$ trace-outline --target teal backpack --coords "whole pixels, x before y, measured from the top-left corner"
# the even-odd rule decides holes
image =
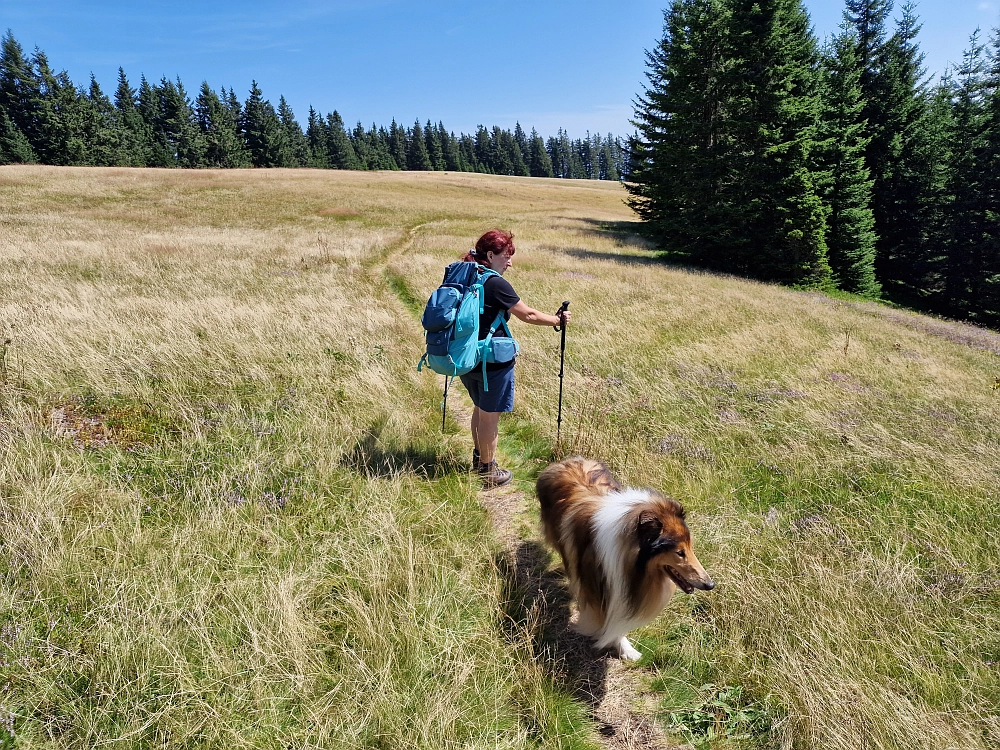
[[[483,370],[484,390],[489,391],[485,364],[511,362],[519,353],[519,344],[511,335],[506,323],[504,311],[499,312],[486,338],[478,341],[479,321],[484,309],[484,284],[489,277],[499,274],[474,262],[457,261],[447,267],[441,284],[431,295],[425,307],[421,322],[425,332],[426,350],[418,364],[418,372],[426,364],[432,371],[452,378],[468,373],[480,364]],[[450,381],[445,382],[445,404]],[[501,326],[505,335],[495,336],[496,332]]]

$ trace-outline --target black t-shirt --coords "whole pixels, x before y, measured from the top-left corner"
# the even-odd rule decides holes
[[[493,323],[501,310],[505,312],[504,320],[509,320],[510,316],[509,309],[515,305],[520,299],[514,289],[502,276],[495,275],[489,277],[484,284],[484,311],[480,318],[478,339],[482,340],[486,338]],[[500,329],[499,325],[495,334],[495,336]]]

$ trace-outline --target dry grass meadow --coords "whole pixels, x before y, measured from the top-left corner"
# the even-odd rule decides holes
[[[720,585],[712,594],[675,598],[665,614],[634,639],[647,656],[633,671],[649,692],[644,703],[670,735],[697,748],[970,749],[1000,747],[1000,394],[1000,336],[873,305],[666,267],[630,229],[633,219],[616,184],[443,174],[292,171],[182,171],[0,167],[0,748],[588,748],[601,741],[526,593],[512,587],[499,542],[467,472],[471,441],[453,420],[440,431],[440,378],[414,371],[421,349],[419,310],[447,264],[491,226],[514,230],[519,251],[508,277],[528,304],[548,311],[571,299],[562,451],[602,457],[629,483],[653,485],[685,501],[701,558]],[[554,451],[559,337],[548,328],[513,326],[522,343],[516,411],[501,423],[502,450],[525,493]],[[518,519],[524,540],[538,540],[530,513]]]

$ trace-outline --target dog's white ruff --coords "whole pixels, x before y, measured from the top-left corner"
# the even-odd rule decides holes
[[[593,514],[592,523],[595,548],[608,585],[609,600],[607,604],[604,626],[594,634],[597,648],[616,646],[622,657],[633,660],[639,659],[641,655],[624,636],[627,632],[643,623],[630,614],[627,594],[628,586],[622,557],[623,547],[621,540],[625,516],[638,504],[648,500],[648,494],[642,490],[627,488],[622,491],[608,494],[603,499],[600,508]]]

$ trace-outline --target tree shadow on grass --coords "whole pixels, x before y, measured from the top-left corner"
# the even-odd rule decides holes
[[[393,439],[383,437],[387,420],[379,419],[369,427],[351,450],[341,458],[340,465],[355,471],[368,478],[391,478],[403,475],[415,475],[435,480],[449,473],[468,471],[469,467],[451,456],[441,456],[433,446],[410,443],[398,446]]]
[[[584,223],[584,233],[604,237],[611,237],[621,244],[655,251],[655,241],[650,233],[647,225],[643,222],[638,220],[608,221],[583,217],[575,217],[574,220]]]
[[[685,268],[679,264],[662,259],[659,255],[633,255],[625,253],[618,253],[595,251],[582,248],[568,248],[562,251],[570,256],[579,260],[598,260],[609,261],[629,265],[665,267],[666,266],[675,266],[679,268]]]
[[[569,255],[581,260],[604,260],[630,265],[665,267],[696,273],[706,273],[714,275],[711,271],[690,265],[685,256],[659,248],[645,223],[637,220],[629,221],[605,221],[589,218],[575,218],[585,225],[582,233],[605,238],[611,238],[624,248],[642,251],[642,254],[603,252],[580,248],[570,248],[563,251]]]
[[[591,639],[578,633],[570,627],[570,596],[561,569],[549,569],[550,553],[540,542],[522,539],[513,551],[508,550],[497,555],[497,564],[505,582],[504,599],[512,630],[527,630],[532,636],[537,657],[543,663],[550,678],[587,706],[592,717],[605,696],[609,654],[594,650]]]

